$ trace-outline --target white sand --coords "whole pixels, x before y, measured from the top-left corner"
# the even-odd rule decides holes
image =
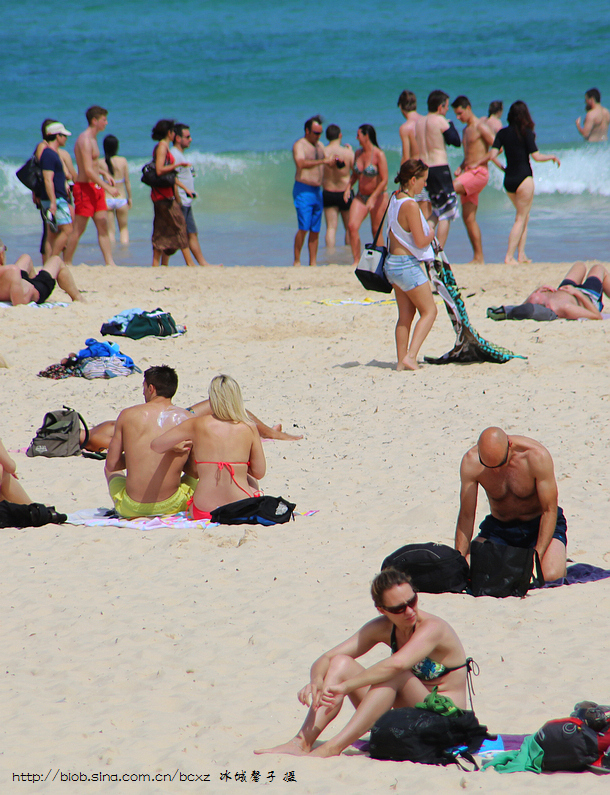
[[[395,306],[324,306],[321,299],[369,297],[347,268],[211,270],[77,267],[74,274],[90,303],[56,310],[2,309],[1,353],[12,367],[0,370],[4,409],[0,434],[9,451],[27,446],[46,411],[67,403],[95,424],[142,400],[140,375],[103,381],[39,379],[36,373],[99,334],[100,324],[116,312],[134,306],[168,309],[189,331],[180,339],[120,342],[141,368],[166,363],[176,367],[180,380],[176,403],[185,406],[205,397],[210,378],[228,371],[241,383],[248,407],[266,421],[306,435],[301,442],[267,442],[266,492],[292,499],[300,510],[320,510],[285,526],[184,532],[57,526],[0,532],[3,630],[1,792],[156,793],[253,791],[252,771],[275,774],[271,792],[338,793],[471,791],[496,792],[607,791],[608,782],[594,776],[477,773],[346,756],[328,761],[252,755],[253,748],[289,740],[305,715],[295,696],[316,657],[375,615],[367,589],[384,556],[404,543],[420,540],[452,541],[457,513],[460,457],[486,425],[538,438],[552,453],[569,530],[570,558],[610,568],[608,506],[610,371],[608,361],[610,322],[494,322],[485,318],[486,306],[518,302],[539,282],[556,284],[569,267],[565,263],[517,267],[454,267],[473,324],[483,336],[530,358],[503,364],[427,366],[416,374],[393,371]],[[465,595],[423,595],[422,605],[450,621],[481,668],[474,705],[480,720],[496,732],[531,733],[549,719],[568,715],[577,700],[610,701],[607,616],[609,581],[534,593],[523,600],[474,599]],[[100,461],[33,458],[15,454],[21,481],[32,497],[65,512],[110,505]],[[211,775],[209,783],[141,783],[60,783],[62,773]],[[452,330],[443,307],[421,354],[440,355],[454,344]],[[48,774],[46,784],[13,783],[12,773]],[[297,784],[282,781],[286,771],[294,771]],[[388,654],[381,649],[370,654],[370,662]],[[234,778],[245,770],[249,787]],[[233,781],[219,781],[226,769]]]

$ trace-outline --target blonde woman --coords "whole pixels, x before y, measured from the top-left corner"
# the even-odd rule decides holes
[[[258,430],[246,413],[240,388],[236,381],[228,375],[218,375],[212,381],[209,388],[209,397],[212,413],[188,419],[151,442],[151,447],[155,452],[163,453],[181,444],[192,449],[192,462],[197,468],[199,480],[192,501],[188,504],[192,519],[209,519],[212,509],[242,499],[259,495],[258,480],[266,474],[266,462]]]

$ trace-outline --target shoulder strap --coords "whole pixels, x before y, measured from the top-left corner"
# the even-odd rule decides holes
[[[373,242],[372,244],[374,248],[377,244],[377,242],[381,231],[389,208],[389,204],[392,198],[396,194],[395,190],[391,195],[386,207],[384,214],[374,236]]]

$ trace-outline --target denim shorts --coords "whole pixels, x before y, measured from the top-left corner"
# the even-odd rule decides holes
[[[391,284],[395,285],[405,292],[413,289],[426,283],[428,278],[420,261],[411,255],[388,255],[385,260],[384,269],[386,277]]]

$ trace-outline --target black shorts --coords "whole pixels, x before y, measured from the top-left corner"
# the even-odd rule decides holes
[[[337,207],[340,212],[348,211],[351,205],[353,198],[353,191],[350,191],[350,196],[348,202],[344,202],[344,193],[340,191],[336,192],[332,191],[323,190],[323,208]]]
[[[27,272],[22,270],[21,273],[22,279],[28,282],[38,291],[39,297],[36,301],[37,305],[46,302],[48,298],[51,294],[56,284],[55,279],[46,271],[42,270],[37,273],[35,277],[30,277]]]
[[[515,547],[530,548],[536,545],[539,531],[540,517],[525,521],[516,520],[507,522],[503,522],[489,514],[480,525],[480,531],[479,538],[489,539],[496,543]],[[562,508],[558,506],[556,527],[552,537],[557,539],[567,546],[567,523]]]
[[[434,214],[439,221],[444,220],[450,221],[459,216],[459,207],[455,190],[453,184],[451,173],[447,165],[441,165],[439,166],[433,166],[429,168],[426,186],[432,206]]]

